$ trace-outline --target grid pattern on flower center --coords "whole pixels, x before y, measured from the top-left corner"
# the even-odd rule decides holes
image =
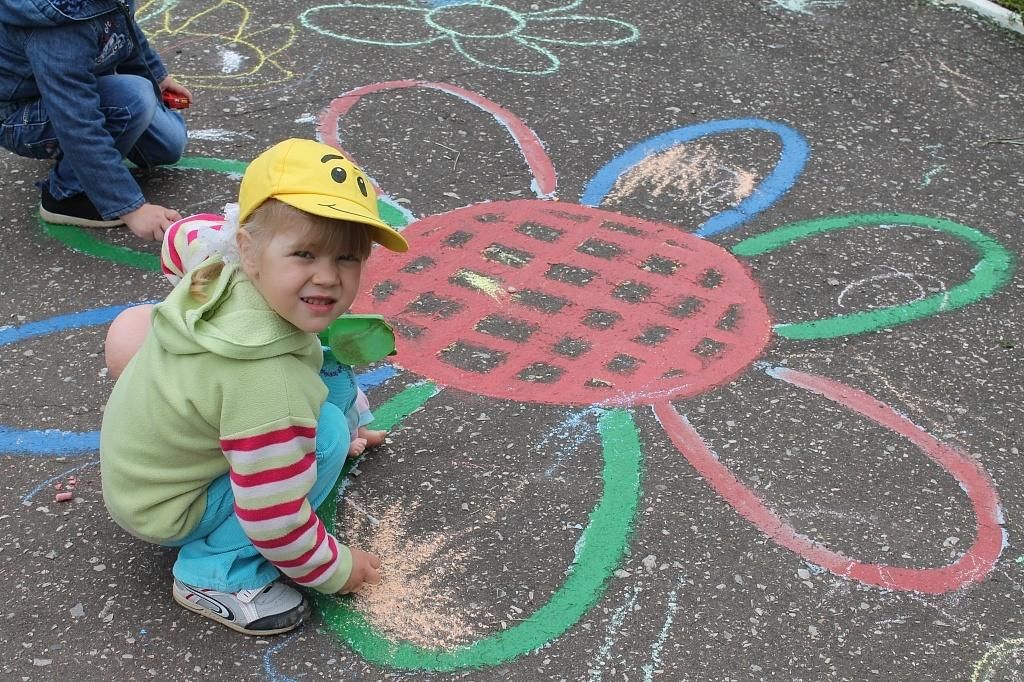
[[[761,353],[769,337],[770,321],[757,286],[745,268],[726,250],[668,224],[646,221],[594,208],[534,200],[484,203],[420,220],[406,228],[411,254],[383,253],[369,269],[373,311],[386,315],[404,340],[397,363],[445,385],[490,396],[557,404],[644,403],[695,395],[734,377]]]

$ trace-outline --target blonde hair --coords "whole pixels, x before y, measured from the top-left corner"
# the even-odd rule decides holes
[[[372,247],[371,228],[361,223],[324,217],[302,211],[271,197],[254,210],[237,229],[246,231],[252,238],[251,243],[259,253],[278,232],[284,229],[296,229],[301,231],[301,235],[319,250],[336,253],[345,253],[364,261],[369,257]],[[197,268],[192,274],[189,290],[192,298],[204,303],[208,298],[206,291],[207,286],[221,275],[225,262],[217,261]]]

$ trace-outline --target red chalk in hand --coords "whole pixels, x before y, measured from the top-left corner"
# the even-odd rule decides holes
[[[190,105],[190,100],[188,97],[174,93],[170,91],[163,91],[162,96],[163,102],[168,108],[175,109],[187,109]]]

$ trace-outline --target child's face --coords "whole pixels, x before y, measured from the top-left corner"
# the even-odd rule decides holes
[[[239,230],[243,269],[258,291],[277,314],[304,331],[318,333],[350,308],[358,292],[363,264],[359,258],[347,253],[333,253],[310,242],[303,230],[294,228],[278,229],[261,250],[247,232]]]

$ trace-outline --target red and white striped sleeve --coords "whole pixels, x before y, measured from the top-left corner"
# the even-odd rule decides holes
[[[230,465],[230,479],[235,498],[235,510],[242,528],[262,555],[298,584],[325,592],[336,592],[346,581],[351,570],[351,556],[348,548],[338,542],[315,513],[307,497],[314,484],[317,473],[315,446],[316,427],[286,422],[277,422],[264,432],[237,437],[221,437],[220,445]]]

